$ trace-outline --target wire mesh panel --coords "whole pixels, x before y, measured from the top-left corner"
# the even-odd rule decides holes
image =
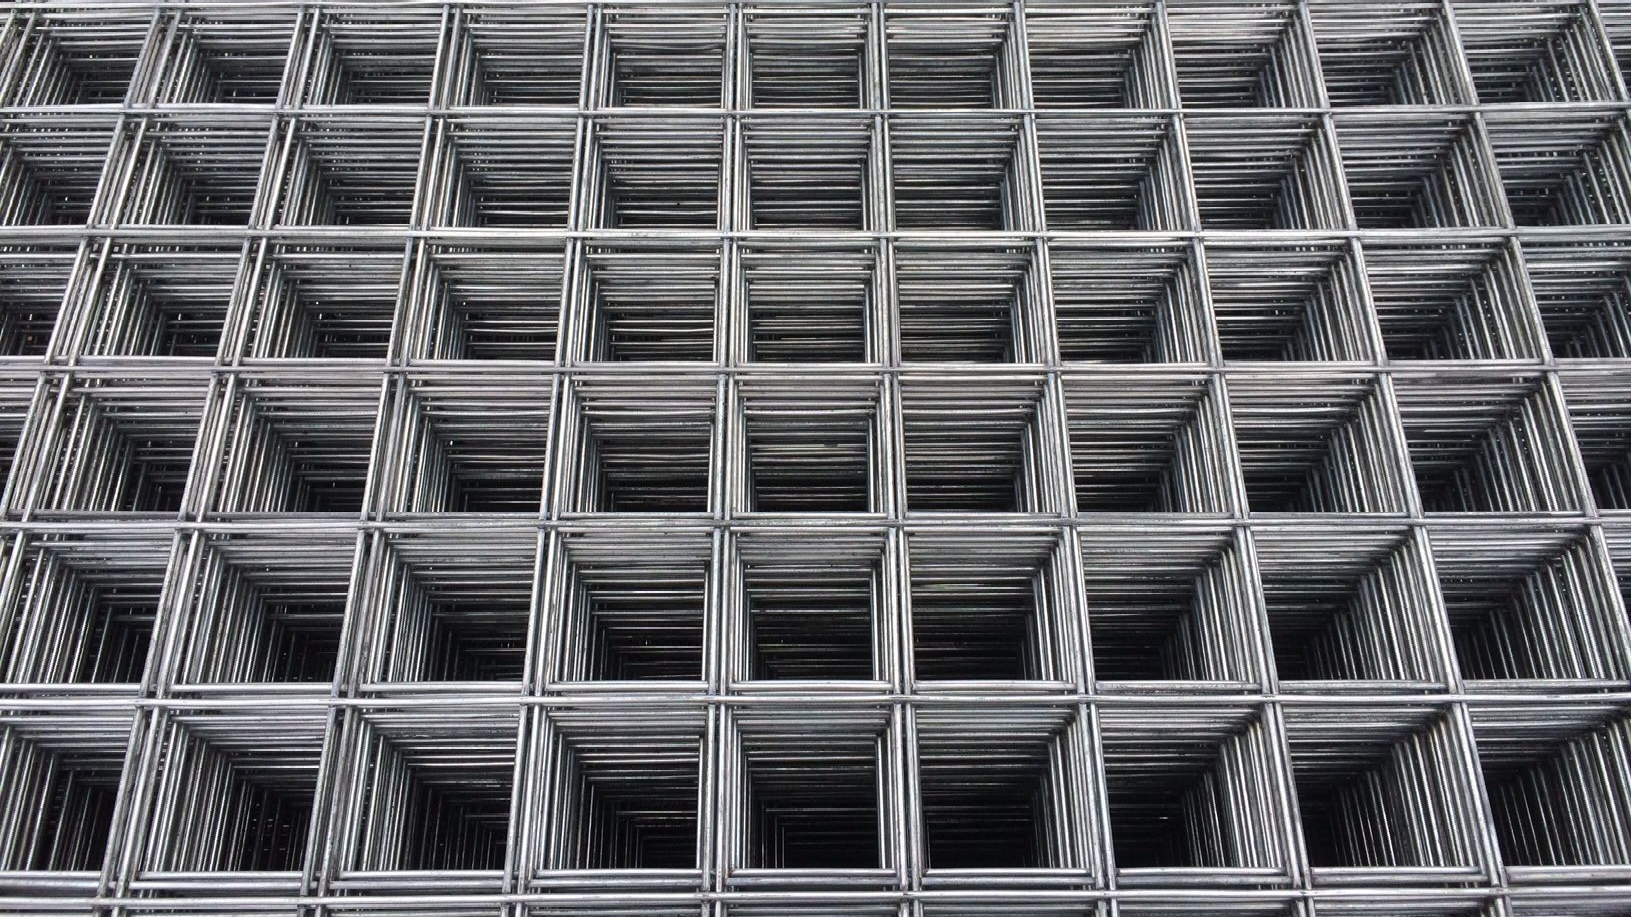
[[[1627,0],[271,0],[0,0],[0,913],[47,917],[1625,917],[1631,882],[1631,6]]]

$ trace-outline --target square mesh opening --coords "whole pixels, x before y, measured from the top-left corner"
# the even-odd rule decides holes
[[[138,8],[87,10],[40,8],[21,9],[8,29],[17,38],[7,38],[15,65],[7,72],[8,79],[0,83],[0,99],[7,106],[47,106],[117,104],[125,101],[151,26],[152,13]]]
[[[1430,513],[1469,512],[1564,512],[1581,507],[1583,500],[1566,433],[1567,418],[1553,388],[1542,379],[1518,376],[1470,378],[1444,382],[1400,378],[1396,387],[1401,417],[1423,510]]]
[[[1613,240],[1574,242],[1563,240],[1534,239],[1523,241],[1523,259],[1552,353],[1558,359],[1631,359],[1631,245]]]
[[[465,709],[455,714],[421,709],[367,708],[347,735],[356,764],[346,804],[356,813],[354,844],[349,849],[350,868],[365,872],[420,871],[437,873],[444,882],[446,873],[498,871],[504,869],[512,803],[513,772],[517,743],[518,716],[513,706]]]
[[[1330,528],[1314,531],[1284,529],[1254,532],[1259,570],[1277,674],[1281,681],[1362,682],[1368,690],[1380,682],[1399,682],[1395,690],[1409,690],[1421,684],[1448,684],[1444,634],[1448,631],[1431,596],[1433,584],[1423,543],[1409,533],[1390,528]]]
[[[653,381],[620,376],[578,376],[570,382],[563,404],[561,447],[572,460],[556,505],[561,511],[571,513],[696,513],[708,510],[717,393],[711,380],[658,377],[670,392],[665,406],[651,404],[646,386]]]
[[[865,85],[874,75],[869,63],[870,15],[866,7],[788,8],[771,3],[746,4],[743,17],[749,63],[748,84],[751,108],[859,108]]]
[[[134,684],[145,680],[169,554],[168,538],[148,536],[50,535],[28,534],[15,543],[23,555],[15,568],[15,587],[5,595],[5,614],[0,619],[5,683],[15,684],[91,685]]]
[[[298,14],[292,9],[271,8],[217,8],[177,11],[173,30],[165,34],[151,82],[153,99],[160,103],[271,106],[280,101],[288,56],[298,28]]]
[[[722,78],[730,19],[722,8],[626,9],[611,7],[601,13],[600,29],[594,40],[601,45],[606,72],[598,84],[602,95],[597,101],[601,106],[719,108],[723,101]]]
[[[1364,376],[1314,376],[1272,379],[1267,376],[1239,376],[1231,379],[1230,406],[1249,506],[1251,513],[1401,513],[1407,511],[1408,489],[1402,444],[1395,439],[1396,421],[1376,379]]]
[[[1473,728],[1484,784],[1493,812],[1496,833],[1504,864],[1519,871],[1536,867],[1582,867],[1631,863],[1623,843],[1626,827],[1624,814],[1631,805],[1631,775],[1614,764],[1631,754],[1631,723],[1620,713],[1594,705],[1577,708],[1557,706],[1535,708],[1493,706],[1474,710]]]
[[[302,43],[310,43],[311,62],[306,72],[302,99],[311,106],[424,105],[431,101],[431,88],[443,30],[441,10],[428,8],[383,11],[363,6],[336,6],[318,11],[315,30],[302,34]]]
[[[1107,711],[1100,717],[1110,831],[1116,866],[1123,877],[1137,882],[1141,871],[1161,869],[1284,869],[1286,841],[1279,828],[1278,781],[1270,757],[1274,739],[1259,714],[1252,711],[1173,707],[1159,710],[1161,729],[1155,730],[1150,712]]]
[[[551,432],[552,398],[549,381],[528,375],[468,377],[450,372],[417,372],[406,375],[395,393],[389,422],[393,446],[391,457],[376,476],[388,509],[406,513],[538,514],[541,508]]]
[[[818,871],[828,875],[883,867],[885,856],[881,774],[888,760],[887,720],[881,712],[859,711],[828,722],[810,717],[749,708],[732,717],[730,739],[733,754],[738,758],[741,776],[738,848],[733,858],[740,869]]]
[[[1227,463],[1217,461],[1231,446],[1221,397],[1215,384],[1194,376],[1155,377],[1095,375],[1066,376],[1063,387],[1078,513],[1230,513],[1237,503],[1235,476]]]
[[[0,719],[0,745],[5,746],[5,767],[0,772],[0,800],[8,810],[8,843],[0,852],[0,867],[12,872],[98,872],[102,867],[112,835],[116,799],[125,760],[131,719],[128,713],[77,714],[70,712],[41,715],[37,712]]]
[[[61,311],[61,307],[76,260],[73,251],[66,247],[21,244],[4,246],[0,251],[0,357],[40,357],[46,354]]]
[[[220,407],[225,439],[212,476],[214,486],[211,508],[218,513],[329,513],[355,516],[362,512],[380,400],[380,383],[377,378],[309,373],[297,376],[268,373],[242,377]]]
[[[187,685],[236,684],[326,684],[335,680],[350,585],[354,539],[344,533],[319,537],[261,536],[225,536],[210,540],[189,581],[183,583],[186,619],[174,681]]]
[[[1191,246],[1177,242],[1155,242],[1147,244],[1054,242],[1049,247],[1051,285],[1060,356],[1063,360],[1097,363],[1202,363],[1210,359],[1212,326],[1206,309],[1198,258]]]
[[[1460,43],[1482,103],[1564,102],[1620,99],[1612,57],[1591,14],[1591,4],[1574,0],[1543,0],[1525,5],[1522,16],[1514,16],[1510,5],[1489,0],[1455,0],[1453,6]]]
[[[1378,242],[1366,244],[1364,255],[1369,284],[1384,344],[1390,360],[1461,360],[1538,358],[1544,349],[1529,290],[1523,280],[1524,268],[1512,246],[1490,241],[1430,244]]]
[[[1311,0],[1308,8],[1326,91],[1333,107],[1380,105],[1447,105],[1471,103],[1471,92],[1461,74],[1460,52],[1445,5],[1437,0],[1415,0],[1390,4],[1385,8],[1360,8],[1341,0]]]
[[[1175,94],[1163,72],[1168,67],[1171,51],[1156,2],[1139,2],[1088,6],[1068,0],[1031,0],[1026,4],[1024,24],[1029,48],[1029,65],[1034,105],[1045,108],[1177,108]]]
[[[50,513],[142,513],[173,516],[182,509],[207,398],[202,380],[188,380],[162,388],[151,388],[140,376],[78,376],[48,385],[44,391],[59,399],[60,411],[38,410],[20,453],[35,447],[42,462],[38,467],[16,467],[12,482],[12,503],[18,505],[32,494],[33,509]]]
[[[551,870],[692,870],[697,869],[703,721],[689,710],[597,710],[589,708],[552,711],[547,719],[543,811],[559,813],[546,822],[544,848],[539,868]]]
[[[1186,108],[1309,108],[1321,105],[1316,57],[1296,2],[1279,2],[1173,5],[1167,13],[1180,94]]]
[[[1083,728],[1073,712],[1057,708],[921,708],[916,714],[918,777],[929,875],[967,869],[1081,869],[1073,839],[1089,827],[1081,823],[1085,812],[1073,783],[1082,776],[1079,769]]]
[[[1261,678],[1248,622],[1255,616],[1250,569],[1239,545],[1226,531],[1161,532],[1097,528],[1081,535],[1087,614],[1096,680],[1101,683],[1217,682],[1245,688]]]
[[[531,533],[484,532],[452,534],[398,534],[385,539],[372,554],[369,568],[374,574],[363,602],[369,644],[377,649],[365,662],[364,680],[383,683],[460,682],[516,682],[524,678],[539,539]]]
[[[861,530],[815,536],[777,533],[744,533],[735,542],[740,592],[735,601],[739,616],[734,644],[743,650],[729,665],[732,681],[837,682],[870,681],[883,678],[886,647],[886,591],[884,545],[879,533]]]
[[[449,52],[451,71],[458,74],[464,104],[479,106],[577,106],[580,97],[585,49],[586,11],[566,6],[543,8],[512,8],[473,6],[461,10],[460,26]]]
[[[1065,582],[1064,548],[1057,532],[1042,531],[1004,536],[921,532],[909,536],[912,650],[918,681],[1060,681],[1073,679],[1081,666],[1070,652],[1077,631],[1075,602]]]
[[[703,676],[704,613],[711,573],[711,547],[705,535],[646,532],[623,534],[602,531],[573,534],[563,538],[556,563],[559,573],[557,635],[553,679],[562,682],[699,681]]]
[[[893,108],[942,108],[965,109],[1018,107],[1021,103],[1015,92],[1017,72],[1024,49],[1015,45],[1011,12],[999,5],[955,7],[911,1],[893,4],[883,11],[889,70],[888,89]]]
[[[1434,560],[1462,677],[1468,681],[1550,682],[1566,688],[1623,680],[1631,670],[1631,649],[1625,610],[1605,557],[1588,534],[1568,527],[1546,528],[1530,525],[1490,534],[1471,528],[1436,527],[1430,531]]]
[[[1334,244],[1276,247],[1235,247],[1219,244],[1206,247],[1211,299],[1224,359],[1230,361],[1369,361],[1372,357],[1370,317],[1361,268],[1350,246]]]
[[[1470,808],[1458,802],[1474,791],[1464,767],[1468,740],[1449,711],[1425,706],[1317,708],[1288,712],[1286,730],[1303,838],[1316,883],[1348,873],[1396,875],[1395,869],[1409,868],[1423,875],[1464,872],[1478,864],[1477,829]]]
[[[248,330],[246,356],[255,359],[359,359],[382,360],[386,357],[396,317],[403,262],[401,246],[306,245],[289,242],[269,243],[254,261],[260,268],[250,281],[253,313]]]
[[[952,379],[906,376],[902,381],[906,492],[910,512],[1016,512],[1053,506],[1065,468],[1053,466],[1058,457],[1052,444],[1057,434],[1046,411],[1040,409],[1045,395],[1041,379],[1026,374],[989,379],[982,385]]]
[[[253,877],[226,876],[214,879],[230,886],[235,880],[268,883],[297,879],[308,855],[308,839],[315,813],[317,776],[324,745],[325,719],[321,712],[283,711],[274,714],[183,709],[168,713],[159,723],[161,740],[152,746],[147,764],[159,773],[151,797],[136,804],[152,806],[138,822],[140,867],[144,873],[255,873]]]
[[[741,276],[747,308],[749,358],[750,362],[779,363],[871,362],[876,359],[879,287],[877,251],[869,245],[813,246],[766,243],[744,247],[740,256]]]

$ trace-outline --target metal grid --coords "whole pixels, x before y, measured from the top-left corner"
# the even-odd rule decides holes
[[[1631,128],[1623,67],[1631,58],[1631,5],[1619,0],[1282,0],[974,0],[297,4],[7,2],[0,13],[0,565],[0,912],[30,915],[909,917],[1547,917],[1623,914],[1631,884]]]

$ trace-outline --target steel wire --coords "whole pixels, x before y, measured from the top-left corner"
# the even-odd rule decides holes
[[[1631,895],[1631,261],[1630,6],[1623,0],[1094,0],[551,0],[545,3],[14,0],[0,14],[0,909],[23,916],[461,917],[1611,917]]]

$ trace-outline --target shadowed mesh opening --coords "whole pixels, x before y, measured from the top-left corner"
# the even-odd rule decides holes
[[[1069,868],[1078,864],[1070,838],[1080,829],[1078,804],[1069,787],[1075,770],[1082,728],[1071,712],[1052,709],[951,710],[918,714],[918,759],[920,791],[929,870]]]
[[[227,441],[221,454],[213,508],[220,513],[329,513],[355,515],[362,510],[379,407],[380,383],[375,377],[338,374],[290,376],[270,375],[243,380],[226,406]]]
[[[1277,674],[1280,680],[1445,682],[1440,616],[1430,596],[1432,584],[1421,542],[1395,529],[1331,529],[1321,531],[1285,530],[1255,532],[1259,570]]]
[[[1628,423],[1626,394],[1622,380],[1615,376],[1592,374],[1570,376],[1563,388],[1568,410],[1568,420],[1578,447],[1590,491],[1599,510],[1631,509],[1631,427]]]
[[[295,11],[275,8],[249,9],[214,9],[176,12],[174,30],[167,33],[152,81],[155,100],[162,103],[270,106],[279,101],[288,54],[298,26]]]
[[[460,72],[469,104],[503,106],[526,105],[576,106],[582,85],[586,16],[585,11],[564,6],[545,9],[532,8],[470,7],[462,11],[460,31],[449,49],[453,66]]]
[[[33,106],[113,104],[125,101],[151,24],[151,12],[136,9],[98,10],[93,17],[72,9],[39,8],[21,11],[11,30],[16,37],[7,40],[16,65],[9,82],[0,85],[6,105]]]
[[[1154,379],[1097,375],[1066,378],[1064,389],[1077,508],[1079,512],[1136,513],[1226,513],[1236,504],[1234,475],[1215,458],[1227,450],[1227,425],[1221,414],[1222,399],[1204,379],[1184,376]]]
[[[313,33],[301,37],[312,44],[313,60],[306,77],[303,95],[309,105],[423,105],[429,101],[442,30],[439,9],[395,10],[385,13],[365,8],[342,8],[320,12]]]
[[[1278,782],[1267,756],[1271,740],[1259,716],[1250,711],[1208,711],[1203,708],[1174,707],[1151,713],[1109,712],[1102,717],[1106,788],[1115,865],[1123,874],[1157,868],[1278,868],[1284,863],[1285,853],[1273,833]]]
[[[1483,147],[1476,122],[1463,116],[1443,117],[1350,114],[1337,117],[1337,140],[1354,215],[1360,229],[1385,229],[1501,226],[1505,221],[1492,164]]]
[[[161,724],[163,741],[152,753],[152,765],[160,770],[158,788],[141,822],[144,839],[144,868],[162,871],[282,873],[298,872],[304,865],[314,810],[318,765],[323,747],[324,717],[307,711],[240,713],[181,709],[168,714]]]
[[[56,226],[84,225],[89,219],[106,165],[116,121],[107,115],[76,112],[53,113],[0,116],[0,174],[9,190],[5,206],[0,208],[0,225],[13,226],[45,225]],[[27,73],[26,67],[16,72]]]
[[[731,678],[758,681],[863,681],[882,677],[886,595],[884,545],[876,531],[857,530],[849,532],[832,532],[819,536],[777,533],[745,534],[737,540],[737,562],[740,566],[742,657],[731,661]]]
[[[875,712],[857,711],[830,723],[800,715],[747,709],[732,721],[737,731],[732,740],[742,768],[742,823],[737,829],[738,863],[748,869],[829,870],[879,869],[883,864],[880,775],[888,754],[884,717]]]
[[[564,541],[559,559],[561,619],[554,678],[568,682],[677,680],[693,682],[703,677],[703,613],[710,572],[710,548],[706,537],[679,534],[594,532],[571,536]]]
[[[902,383],[907,503],[910,512],[1014,512],[1041,506],[1049,497],[1038,450],[1048,449],[1049,419],[1042,407],[1044,392],[1037,377],[1019,374],[976,385],[951,378],[905,378]]]
[[[1460,74],[1460,54],[1445,6],[1433,0],[1393,3],[1385,8],[1360,8],[1340,0],[1313,0],[1307,5],[1327,94],[1332,106],[1467,104],[1472,96]]]
[[[1025,49],[1016,47],[1010,11],[1002,7],[973,5],[965,10],[925,4],[920,9],[909,3],[893,5],[884,11],[884,25],[889,65],[888,93],[895,108],[939,108],[972,109],[1016,106],[1014,69]]]
[[[306,538],[283,536],[220,538],[213,540],[193,575],[193,585],[189,586],[190,627],[176,680],[190,684],[244,683],[327,683],[334,680],[351,577],[352,539],[342,535]]]
[[[63,298],[74,263],[73,253],[66,248],[54,246],[8,246],[0,252],[0,355],[18,357],[39,357],[45,354],[57,322]]]
[[[1522,16],[1514,16],[1510,6],[1487,0],[1458,0],[1454,6],[1458,36],[1481,103],[1556,102],[1618,99],[1612,56],[1602,43],[1587,4],[1569,0],[1546,0],[1526,6]]]
[[[1119,244],[1054,241],[1049,248],[1053,305],[1060,355],[1063,360],[1096,363],[1197,363],[1209,360],[1212,321],[1207,316],[1195,249],[1179,243]]]
[[[56,872],[100,871],[111,838],[115,805],[124,759],[130,717],[114,715],[77,716],[70,714],[18,718],[0,729],[0,741],[7,749],[6,766],[0,780],[0,798],[7,801],[10,812],[10,836],[0,848],[0,869]]]
[[[1186,108],[1313,107],[1320,104],[1314,51],[1301,24],[1300,5],[1292,2],[1266,2],[1262,3],[1223,3],[1200,6],[1176,5],[1168,10],[1168,21],[1179,90]]]
[[[1207,247],[1207,264],[1213,310],[1225,361],[1367,361],[1371,358],[1370,321],[1361,271],[1350,247],[1335,245],[1236,248],[1220,245]]]
[[[722,102],[722,78],[730,20],[721,9],[625,10],[612,7],[601,13],[601,31],[606,48],[603,79],[595,82],[603,96],[600,104],[622,107],[679,106],[703,108],[719,107]]]
[[[1410,381],[1397,385],[1400,414],[1423,509],[1428,512],[1523,512],[1566,511],[1580,506],[1582,498],[1565,444],[1558,439],[1567,421],[1557,411],[1553,392],[1539,379],[1515,377],[1475,379],[1439,384]]]
[[[1434,559],[1462,678],[1498,680],[1619,680],[1631,669],[1631,652],[1624,635],[1624,615],[1607,562],[1587,535],[1564,525],[1553,529],[1532,526],[1515,527],[1501,534],[1482,534],[1474,529],[1446,526],[1430,532]]]
[[[1225,533],[1216,531],[1169,532],[1104,529],[1082,536],[1082,557],[1095,678],[1101,682],[1189,681],[1250,682],[1258,673],[1248,622],[1253,614],[1249,574],[1239,549]]]
[[[360,758],[353,788],[361,814],[353,829],[362,843],[353,852],[352,869],[371,870],[493,871],[504,868],[511,808],[517,720],[514,708],[472,708],[453,714],[411,709],[372,709],[356,722],[352,735]]]
[[[54,536],[33,533],[20,543],[23,555],[16,569],[14,591],[7,596],[4,614],[0,616],[0,637],[4,643],[4,681],[14,684],[133,684],[145,679],[169,554],[168,539],[132,534]]]
[[[1543,348],[1535,324],[1521,264],[1511,246],[1486,242],[1434,244],[1380,242],[1366,244],[1364,252],[1368,280],[1387,356],[1392,360],[1449,360],[1538,358]]]
[[[1376,379],[1364,376],[1313,376],[1294,379],[1255,375],[1231,380],[1230,408],[1249,507],[1252,513],[1321,512],[1402,513],[1407,509],[1405,471],[1395,438],[1393,414]]]
[[[922,533],[909,537],[913,652],[918,680],[1055,680],[1065,678],[1078,668],[1068,656],[1069,634],[1075,631],[1072,600],[1062,584],[1063,549],[1053,532],[1036,532],[1000,537]]]
[[[239,248],[235,245],[162,246],[115,243],[103,250],[96,284],[80,295],[87,297],[73,342],[81,354],[96,356],[134,356],[215,358],[219,349],[240,262]]]
[[[538,546],[535,535],[505,532],[482,537],[478,547],[465,540],[432,534],[396,536],[379,553],[378,576],[367,598],[372,629],[378,634],[378,658],[366,663],[367,678],[380,682],[519,681],[524,677]]]
[[[1184,121],[1199,217],[1203,228],[1226,230],[1338,229],[1347,226],[1346,204],[1336,195],[1340,165],[1334,144],[1319,119],[1287,114],[1220,115],[1200,114],[1187,116]]]
[[[693,377],[670,379],[664,404],[653,404],[648,395],[650,381],[623,376],[579,377],[573,381],[563,407],[568,434],[562,437],[563,446],[574,459],[562,508],[572,512],[621,513],[705,512],[709,506],[711,457],[716,393],[712,382],[699,382]]]
[[[1625,806],[1631,801],[1631,778],[1615,764],[1631,750],[1631,723],[1609,709],[1582,705],[1579,709],[1555,706],[1531,710],[1496,707],[1474,715],[1474,731],[1485,788],[1489,795],[1503,862],[1512,867],[1561,867],[1627,863],[1628,857],[1623,843]]]
[[[1165,108],[1177,106],[1162,74],[1171,52],[1159,19],[1156,2],[1139,2],[1097,7],[1061,0],[1032,0],[1025,5],[1024,27],[1028,43],[1031,90],[1035,105],[1046,108]]]
[[[878,348],[875,311],[879,299],[877,253],[870,245],[808,247],[768,244],[744,248],[740,260],[747,309],[749,361],[767,363],[868,363]]]
[[[547,828],[545,866],[555,869],[693,870],[698,863],[698,819],[702,722],[696,715],[623,710],[603,711],[569,709],[553,713],[549,719],[547,781],[549,811],[560,813]]]
[[[745,380],[742,386],[741,397],[747,440],[750,510],[765,512],[866,512],[876,510],[878,502],[874,454],[878,437],[877,382],[865,378],[854,380],[835,379],[816,398],[803,383],[790,385],[769,380]]]
[[[247,356],[254,358],[385,359],[397,311],[398,293],[402,278],[401,246],[380,247],[268,244],[253,282],[254,314],[248,334]]]
[[[1287,734],[1301,824],[1310,864],[1317,870],[1335,867],[1380,870],[1410,867],[1465,868],[1477,864],[1476,827],[1467,808],[1456,803],[1472,790],[1460,763],[1465,753],[1465,737],[1447,713],[1430,707],[1316,709],[1288,717]]]
[[[1538,240],[1524,243],[1521,253],[1553,356],[1562,359],[1611,359],[1631,357],[1631,246],[1612,240],[1580,242]]]
[[[831,8],[787,9],[772,3],[751,3],[744,8],[744,25],[750,64],[748,86],[753,108],[856,108],[861,102],[864,80],[871,77],[868,64],[869,16],[865,8],[840,6]]]
[[[181,509],[205,407],[205,390],[198,380],[184,380],[162,388],[151,388],[140,378],[121,375],[78,377],[47,389],[53,398],[60,396],[60,412],[38,413],[34,419],[42,433],[49,417],[54,436],[41,450],[46,459],[38,471],[19,464],[12,482],[13,502],[19,505],[31,484],[35,509],[48,512],[138,513],[171,516]]]

